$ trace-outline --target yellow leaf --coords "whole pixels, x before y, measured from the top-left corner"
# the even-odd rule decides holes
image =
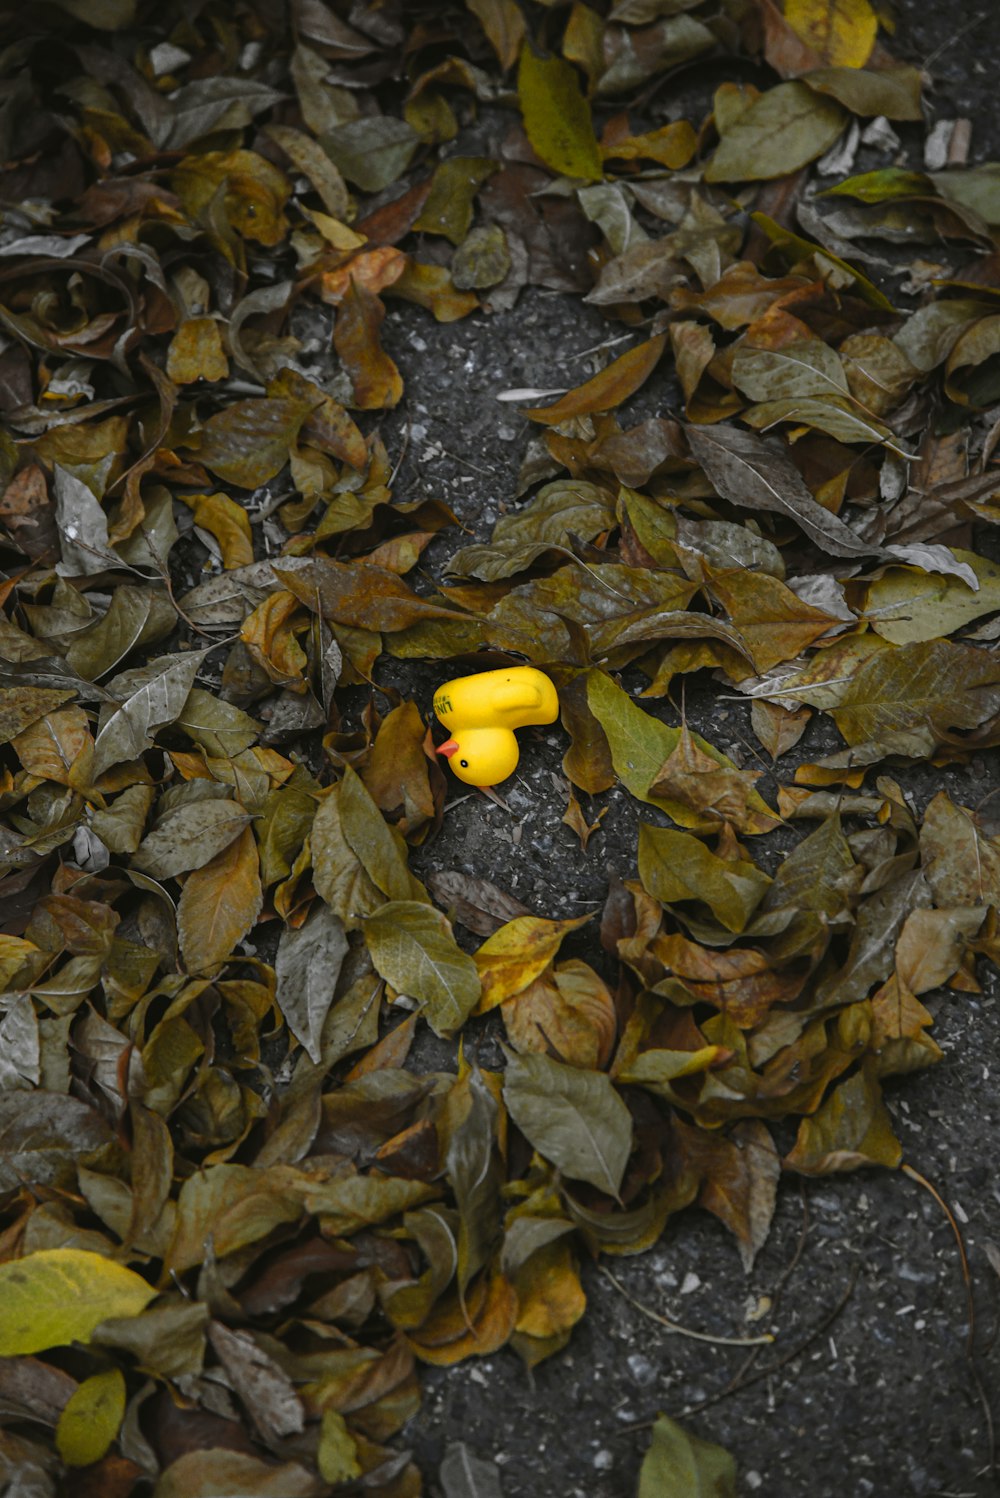
[[[218,541],[222,553],[223,565],[228,570],[251,564],[254,558],[250,521],[246,510],[228,495],[221,493],[185,496],[184,500],[193,511],[195,525],[208,532]]]
[[[549,1338],[568,1331],[582,1316],[586,1308],[586,1298],[569,1245],[561,1239],[547,1245],[534,1254],[519,1271],[515,1279],[518,1301],[517,1331],[535,1338]]]
[[[317,1454],[317,1465],[324,1481],[334,1484],[352,1481],[362,1475],[362,1469],[357,1460],[357,1444],[341,1414],[333,1409],[324,1409],[323,1413],[319,1448]]]
[[[687,120],[680,120],[664,125],[653,131],[621,140],[605,148],[603,153],[606,158],[625,160],[645,159],[654,161],[672,170],[685,167],[694,155],[697,148],[697,137],[693,128]]]
[[[555,956],[565,935],[585,924],[590,917],[586,916],[558,921],[530,916],[520,916],[507,923],[485,941],[473,956],[483,987],[483,995],[476,1013],[484,1013],[522,991],[538,978]]]
[[[288,231],[288,222],[282,211],[291,191],[289,180],[274,164],[253,151],[235,150],[227,153],[213,151],[185,157],[171,174],[171,186],[181,199],[184,208],[194,218],[210,211],[210,206],[221,188],[224,212],[232,229],[242,237],[270,247],[280,244]]]
[[[139,1315],[157,1291],[133,1271],[95,1252],[59,1248],[39,1251],[0,1266],[0,1305],[4,1306],[0,1326],[0,1357],[30,1354],[75,1342],[88,1342],[95,1327],[106,1318]]]
[[[877,17],[868,0],[785,0],[785,19],[793,31],[827,65],[860,68],[867,62],[875,42],[878,25]]]
[[[431,312],[437,322],[448,323],[463,318],[479,308],[479,301],[473,291],[456,289],[449,270],[445,267],[410,261],[402,276],[387,289],[387,294],[416,304]]]
[[[251,830],[248,826],[235,841],[203,867],[188,875],[178,906],[178,930],[182,953],[189,972],[201,973],[225,961],[254,925],[260,910],[262,898],[257,847]]]
[[[219,323],[209,316],[190,319],[181,325],[171,342],[167,356],[167,375],[177,384],[190,384],[202,379],[212,382],[225,378],[229,372],[228,360],[223,347]]]
[[[0,990],[5,990],[28,959],[40,950],[35,943],[16,936],[0,933]]]
[[[569,63],[559,57],[539,58],[527,43],[522,50],[518,74],[518,96],[526,133],[535,152],[552,170],[572,178],[599,181],[603,175],[601,153],[594,134],[589,105],[582,94],[576,71]]]
[[[61,1412],[56,1431],[56,1445],[63,1462],[72,1467],[83,1467],[98,1461],[104,1456],[117,1434],[124,1416],[126,1401],[126,1389],[124,1377],[119,1369],[114,1368],[103,1373],[92,1376],[79,1385]]]
[[[471,1356],[486,1356],[496,1351],[506,1343],[514,1329],[518,1311],[517,1295],[509,1281],[502,1275],[484,1275],[470,1287],[463,1305],[456,1291],[439,1302],[420,1329],[409,1336],[408,1340],[419,1360],[443,1367],[451,1366]]]

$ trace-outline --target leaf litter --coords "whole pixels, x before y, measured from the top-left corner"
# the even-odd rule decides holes
[[[584,1260],[646,1249],[695,1200],[729,1228],[748,1273],[767,1238],[781,1169],[811,1176],[901,1162],[883,1089],[940,1058],[925,994],[977,991],[976,959],[996,959],[1000,839],[987,811],[938,792],[921,812],[899,786],[912,766],[957,766],[1000,743],[997,421],[1000,319],[994,314],[1000,167],[851,170],[855,120],[918,121],[923,77],[891,57],[869,0],[570,7],[468,0],[465,9],[305,3],[227,12],[199,3],[166,23],[142,0],[83,7],[65,1],[14,16],[3,64],[18,102],[5,123],[0,452],[0,887],[3,1390],[35,1388],[28,1435],[12,1392],[0,1452],[5,1477],[55,1495],[84,1467],[93,1492],[312,1494],[355,1489],[408,1498],[424,1490],[404,1434],[420,1403],[419,1363],[446,1366],[511,1345],[529,1368],[563,1350],[585,1309]],[[382,416],[406,398],[393,338],[400,299],[442,323],[513,309],[527,287],[587,298],[613,326],[593,372],[552,404],[522,406],[536,433],[517,509],[448,559],[435,542],[458,525],[448,505],[401,494]],[[481,665],[527,660],[549,673],[561,694],[569,825],[587,849],[616,785],[643,806],[631,877],[611,887],[600,923],[536,914],[487,880],[434,864],[449,789],[428,719],[435,685]],[[661,1415],[641,1469],[640,1494],[735,1493],[733,1458]],[[771,774],[751,770],[658,709],[690,676],[692,688],[744,701]],[[868,279],[868,242],[908,240],[950,257],[911,303]],[[691,120],[662,117],[659,84],[709,56],[718,83]],[[497,1470],[456,1443],[438,1478],[449,1495],[501,1491]],[[297,313],[332,308],[328,378],[306,359]],[[843,742],[816,763],[781,764],[815,720]],[[410,1054],[422,1027],[456,1045],[431,1069]],[[487,154],[452,149],[477,112],[494,130]],[[749,53],[772,70],[767,87],[728,80]],[[393,661],[419,663],[415,699],[393,686]],[[479,1059],[503,1022],[505,1065]],[[547,390],[496,390],[524,404]]]

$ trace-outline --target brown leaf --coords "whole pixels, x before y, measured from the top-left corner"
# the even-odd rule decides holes
[[[582,961],[571,960],[556,965],[502,1005],[505,1027],[512,1044],[520,1051],[537,1051],[578,1067],[602,1070],[610,1058],[617,1027],[615,1007],[609,990],[590,966]]]
[[[377,409],[395,406],[403,395],[403,381],[395,364],[382,348],[379,339],[379,331],[385,316],[385,308],[379,298],[352,277],[349,289],[343,294],[334,331],[334,346],[352,381],[355,405],[362,410]]]
[[[700,749],[684,724],[676,747],[668,757],[650,786],[651,794],[675,800],[697,812],[714,816],[745,833],[756,834],[772,831],[781,824],[781,818],[772,812],[759,810],[760,800],[753,788],[762,773],[723,768]]]
[[[749,1119],[733,1127],[728,1136],[680,1127],[685,1149],[704,1174],[698,1203],[719,1218],[736,1236],[745,1273],[750,1274],[757,1255],[767,1239],[775,1208],[781,1167],[778,1154],[767,1126],[758,1120]]]
[[[435,900],[452,918],[476,934],[485,937],[490,936],[502,926],[518,917],[532,914],[526,906],[488,881],[456,870],[434,871],[428,878],[428,887]]]
[[[304,402],[285,398],[265,399],[252,398],[232,403],[204,424],[196,454],[199,461],[219,478],[243,488],[254,489],[276,476],[283,468],[309,410]]]
[[[257,848],[251,828],[244,828],[243,832],[225,849],[207,864],[189,875],[184,885],[178,907],[178,932],[184,960],[189,972],[198,973],[215,967],[228,959],[237,945],[252,929],[260,911],[262,898]]]
[[[614,409],[643,385],[658,363],[665,346],[666,334],[661,334],[638,345],[618,357],[602,371],[549,407],[523,410],[521,414],[546,426],[554,426],[573,417]]]

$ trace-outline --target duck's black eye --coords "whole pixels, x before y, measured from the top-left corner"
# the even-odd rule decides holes
[[[462,759],[460,762],[461,767],[467,768],[469,763],[466,759]]]

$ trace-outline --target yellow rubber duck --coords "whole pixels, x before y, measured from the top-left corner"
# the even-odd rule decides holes
[[[461,677],[445,683],[433,697],[434,712],[452,736],[436,751],[448,758],[451,769],[460,780],[477,787],[489,787],[511,776],[519,759],[519,748],[513,729],[529,725],[550,723],[556,720],[559,708],[557,692],[549,678],[535,667],[517,666]]]

